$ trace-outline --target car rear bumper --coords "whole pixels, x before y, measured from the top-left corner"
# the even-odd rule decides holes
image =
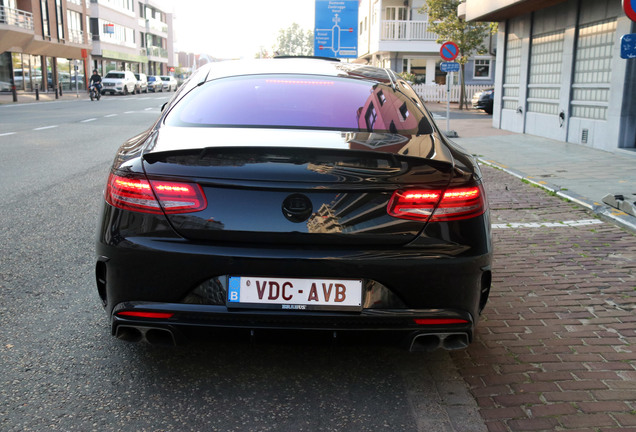
[[[126,302],[116,306],[111,319],[112,336],[131,342],[145,342],[157,345],[177,345],[196,332],[219,330],[232,334],[235,339],[265,335],[278,334],[301,333],[303,338],[324,336],[351,341],[369,341],[396,344],[411,351],[432,351],[439,348],[450,350],[465,348],[473,340],[474,324],[471,316],[465,312],[438,309],[430,310],[365,310],[357,314],[345,313],[282,312],[260,311],[233,311],[221,306],[173,304],[169,303]],[[162,313],[169,312],[175,315],[167,319],[135,318],[123,317],[116,314],[123,311],[132,312],[136,311]],[[417,324],[415,319],[424,320],[427,324]],[[459,322],[452,324],[446,322],[450,320]]]
[[[406,345],[412,346],[418,338],[427,337],[425,345],[443,346],[448,337],[459,348],[470,342],[479,313],[486,301],[490,287],[490,252],[474,256],[465,256],[465,247],[457,245],[457,251],[447,245],[444,251],[403,248],[380,250],[311,248],[264,246],[220,246],[178,239],[154,238],[119,238],[116,246],[98,242],[97,283],[100,296],[111,320],[113,335],[128,340],[153,339],[145,336],[149,329],[154,329],[150,335],[164,335],[158,339],[176,341],[183,330],[195,328],[218,328],[355,332],[395,332],[407,339]],[[364,283],[362,309],[357,311],[269,310],[234,308],[227,306],[227,291],[223,289],[228,275],[300,278],[362,279]],[[115,315],[124,310],[160,311],[174,313],[169,319],[126,318]],[[219,292],[211,294],[208,299],[197,300],[196,291],[210,280],[219,281]],[[444,321],[425,321],[424,325],[415,323],[415,319],[440,319]],[[463,323],[444,324],[450,319],[462,319]]]

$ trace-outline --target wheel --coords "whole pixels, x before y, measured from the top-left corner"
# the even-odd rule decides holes
[[[124,84],[123,93],[125,96],[129,94],[128,87],[125,85]]]
[[[94,93],[93,91],[90,91],[90,100],[93,101],[94,99],[95,98]]]

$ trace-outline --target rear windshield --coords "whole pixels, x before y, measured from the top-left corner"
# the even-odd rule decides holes
[[[338,130],[361,132],[403,133],[416,134],[423,115],[410,99],[386,85],[357,79],[304,75],[253,75],[214,80],[194,89],[182,99],[166,117],[165,124],[173,126],[218,127],[272,127]]]
[[[104,77],[106,78],[110,78],[121,79],[125,76],[123,72],[110,72]]]

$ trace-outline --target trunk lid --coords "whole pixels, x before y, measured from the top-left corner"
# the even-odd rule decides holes
[[[443,189],[448,185],[453,170],[449,157],[431,136],[420,137],[420,143],[401,135],[358,134],[323,131],[235,130],[207,128],[205,132],[196,131],[188,137],[188,128],[178,128],[182,133],[177,141],[171,134],[160,135],[144,158],[144,169],[149,179],[168,179],[197,183],[202,187],[208,204],[204,211],[166,216],[179,235],[194,240],[286,244],[396,245],[408,243],[420,233],[424,226],[422,222],[394,218],[387,213],[387,206],[395,190],[410,187],[425,189]],[[423,150],[434,158],[415,157]]]

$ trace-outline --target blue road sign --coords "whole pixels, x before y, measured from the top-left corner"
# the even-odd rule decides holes
[[[632,59],[636,58],[636,34],[627,34],[621,37],[621,52],[620,56],[624,59]]]
[[[458,72],[460,69],[460,64],[456,62],[443,62],[440,64],[440,68],[442,72]]]
[[[457,44],[451,41],[449,41],[442,44],[440,51],[440,56],[448,62],[452,62],[457,57],[459,53],[459,49]]]
[[[358,0],[316,0],[315,7],[314,55],[319,56],[337,58],[357,58],[358,16]]]

